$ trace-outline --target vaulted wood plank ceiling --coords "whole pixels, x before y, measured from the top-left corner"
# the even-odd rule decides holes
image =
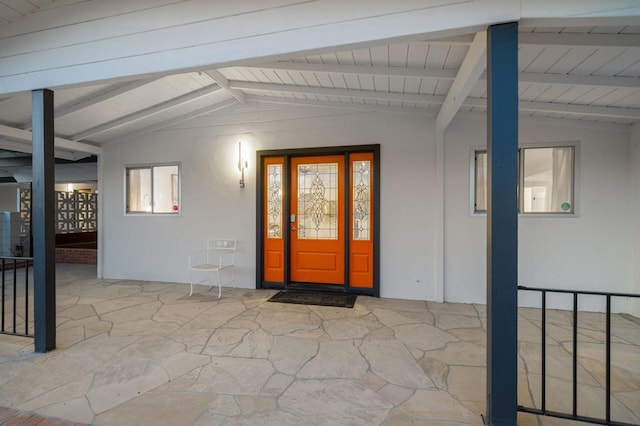
[[[446,125],[460,110],[466,114],[483,113],[486,109],[486,88],[483,39],[477,33],[448,39],[429,40],[417,39],[400,43],[362,46],[352,50],[297,56],[277,61],[195,72],[107,84],[56,89],[56,130],[60,138],[100,145],[116,139],[126,139],[198,117],[248,105],[279,104],[372,111],[381,111],[437,117]],[[548,117],[585,122],[596,121],[626,125],[640,121],[640,25],[609,27],[521,27],[520,32],[519,66],[520,72],[520,113],[525,116]],[[0,129],[30,130],[30,98],[27,92],[0,99]],[[0,0],[6,6],[11,3],[14,9],[22,9],[22,2],[49,8],[60,1]],[[0,131],[5,143],[11,140],[10,131]],[[445,117],[444,103],[453,115]],[[7,20],[9,15],[0,11],[0,17]]]

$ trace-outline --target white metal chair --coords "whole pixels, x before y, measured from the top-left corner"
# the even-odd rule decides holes
[[[189,278],[191,287],[189,297],[193,292],[193,288],[194,284],[204,284],[208,279],[211,288],[214,284],[212,277],[213,272],[217,275],[218,293],[218,298],[221,298],[221,286],[222,282],[221,275],[221,271],[228,270],[231,272],[231,282],[235,282],[234,275],[235,256],[237,241],[224,239],[211,239],[207,241],[207,248],[204,250],[199,250],[194,252],[189,256],[188,265]],[[193,281],[193,271],[207,273],[209,277],[197,282]]]

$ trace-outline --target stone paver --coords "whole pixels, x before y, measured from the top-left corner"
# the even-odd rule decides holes
[[[65,424],[252,425],[480,425],[485,408],[486,321],[484,305],[452,304],[359,297],[354,309],[267,303],[274,290],[223,289],[222,299],[202,286],[189,298],[187,285],[148,282],[95,280],[93,267],[58,265],[58,349],[46,354],[34,354],[32,340],[0,335],[0,408],[0,424],[53,424],[64,418]],[[640,326],[628,317],[613,315],[612,409],[615,419],[640,424]],[[579,382],[581,415],[602,415],[604,378],[604,324],[602,314],[583,314],[579,335]],[[547,317],[547,395],[555,395],[547,407],[565,409],[570,406],[571,350],[571,316],[565,311],[549,310]],[[520,311],[519,331],[518,388],[519,404],[540,407],[540,311],[527,308]],[[576,423],[519,413],[518,424],[538,426]]]

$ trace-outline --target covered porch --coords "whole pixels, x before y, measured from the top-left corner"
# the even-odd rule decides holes
[[[95,266],[59,264],[57,271],[57,351],[34,355],[32,340],[4,335],[0,351],[0,405],[73,422],[97,424],[306,424],[334,424],[391,425],[432,424],[481,425],[485,406],[485,305],[418,301],[359,296],[354,309],[272,303],[266,301],[276,291],[224,288],[222,299],[202,285],[188,298],[188,285],[145,281],[95,279]],[[640,326],[636,318],[622,314],[612,316],[612,419],[633,424],[640,422],[639,388]],[[580,313],[578,332],[578,411],[583,416],[604,417],[605,314]],[[547,409],[571,411],[571,382],[572,320],[570,311],[554,310],[547,311]],[[540,408],[540,359],[541,313],[539,309],[519,308],[518,403]],[[559,425],[573,422],[518,413],[519,425]]]
[[[9,343],[5,400],[14,406],[60,416],[68,411],[97,423],[155,421],[131,415],[163,414],[163,420],[185,408],[183,422],[224,423],[478,423],[486,398],[487,424],[514,424],[517,386],[521,404],[540,407],[539,395],[548,391],[547,410],[568,411],[572,369],[582,389],[579,414],[617,419],[637,424],[636,335],[631,317],[614,315],[613,348],[624,352],[623,361],[614,357],[611,377],[602,367],[604,315],[579,314],[586,324],[571,336],[572,320],[568,313],[551,310],[543,325],[538,311],[517,308],[534,304],[530,298],[518,301],[516,284],[597,291],[638,292],[640,237],[638,230],[640,135],[638,100],[638,8],[632,1],[547,4],[529,0],[376,2],[371,8],[355,3],[290,1],[226,3],[150,1],[148,9],[137,2],[116,1],[108,7],[74,0],[35,12],[29,9],[0,29],[6,48],[0,80],[0,132],[5,149],[34,153],[35,198],[45,206],[34,220],[37,322],[47,333],[37,351],[61,350],[48,356],[22,354]],[[266,279],[261,268],[271,253],[260,249],[262,215],[253,207],[266,189],[254,153],[277,150],[314,150],[358,145],[380,146],[380,185],[374,184],[373,219],[382,225],[368,240],[381,247],[372,286],[380,280],[380,300],[363,297],[352,312],[275,305],[264,302],[270,292],[257,290]],[[95,153],[101,209],[97,279],[61,281],[54,276],[52,234],[54,156],[78,157],[82,153]],[[238,287],[218,302],[208,297],[184,299],[184,257],[208,236],[239,240]],[[280,196],[294,187],[281,186],[275,225],[295,232],[296,203]],[[352,284],[346,271],[341,282],[286,278],[295,270],[284,262],[282,285]],[[526,162],[533,152],[568,152],[563,166],[552,158],[544,170]],[[547,382],[536,379],[536,362],[547,348]],[[613,407],[604,407],[603,388],[613,375]],[[482,182],[478,157],[488,157],[487,180]],[[586,346],[570,370],[573,343]],[[639,305],[628,303],[613,311],[637,314]],[[156,171],[165,170],[164,192],[152,177]],[[295,259],[285,234],[282,259]],[[483,209],[478,202],[485,186],[489,195]],[[347,254],[339,253],[344,265],[356,265]],[[149,175],[144,186],[132,176],[139,174]],[[562,174],[563,200],[556,200]],[[285,157],[281,176],[289,176]]]

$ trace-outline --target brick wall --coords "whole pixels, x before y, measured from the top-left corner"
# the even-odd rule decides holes
[[[71,248],[56,248],[56,262],[59,263],[97,264],[97,250],[93,249]]]

